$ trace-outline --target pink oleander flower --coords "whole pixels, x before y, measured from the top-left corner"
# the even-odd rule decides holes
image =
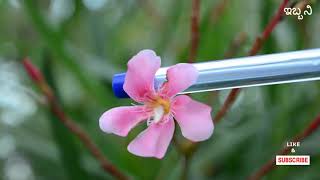
[[[199,73],[193,65],[181,63],[170,67],[167,71],[167,81],[161,85],[159,89],[154,89],[154,80],[156,71],[160,68],[161,60],[152,50],[143,50],[129,60],[128,67],[123,88],[128,95],[135,101],[141,105],[119,107],[113,108],[105,112],[99,119],[100,128],[107,133],[112,133],[121,136],[126,136],[132,128],[142,122],[147,121],[147,129],[140,133],[128,146],[128,151],[136,155],[146,157],[155,157],[161,159],[165,154],[173,136],[175,127],[174,118],[180,127],[184,137],[192,141],[202,141],[207,139],[212,135],[214,127],[211,117],[211,107],[191,99],[188,95],[178,95],[176,94],[186,89],[196,81]]]

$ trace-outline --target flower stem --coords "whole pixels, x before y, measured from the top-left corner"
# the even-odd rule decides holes
[[[297,135],[289,141],[294,142],[300,142],[312,134],[319,128],[320,124],[320,113],[309,125],[308,127],[304,129],[301,133]],[[249,179],[254,180],[260,179],[269,172],[275,167],[276,158],[273,158],[266,163],[257,171],[251,175]],[[285,147],[276,154],[281,155],[285,155],[289,153],[291,149],[291,147]]]
[[[287,5],[289,1],[290,0],[283,0],[276,14],[275,15],[267,25],[261,35],[257,37],[251,49],[248,54],[248,56],[251,56],[256,55],[261,48],[263,44],[270,35],[271,33],[279,23],[282,20],[284,9]],[[233,89],[232,89],[224,103],[214,118],[215,123],[220,121],[225,115],[233,104],[237,98],[239,93],[240,93],[241,89],[237,88]]]
[[[181,180],[187,180],[188,178],[188,174],[190,163],[190,157],[186,155],[185,155],[183,159],[182,157],[182,169]]]
[[[65,114],[57,100],[53,92],[43,77],[42,73],[38,69],[38,68],[33,65],[29,59],[25,58],[22,62],[27,73],[34,82],[40,89],[46,98],[48,104],[51,111],[70,131],[72,133],[79,138],[79,139],[83,144],[98,161],[104,170],[109,173],[116,178],[123,180],[128,179],[120,170],[110,163],[85,131],[78,126],[72,119]]]
[[[217,22],[220,18],[224,12],[229,2],[229,0],[221,0],[213,9],[211,15],[211,22],[212,24],[216,24]]]
[[[233,39],[224,55],[224,57],[225,59],[230,58],[236,55],[238,52],[241,46],[246,42],[247,38],[247,33],[243,32],[239,32],[241,33],[238,33],[234,39]]]
[[[199,40],[200,36],[199,32],[199,28],[200,10],[200,0],[192,0],[192,7],[191,24],[190,28],[191,30],[191,37],[190,50],[188,63],[192,63],[194,62],[196,58],[199,45]]]

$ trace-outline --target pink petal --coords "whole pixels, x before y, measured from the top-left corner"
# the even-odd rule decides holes
[[[99,122],[100,127],[104,132],[108,133],[112,133],[121,136],[127,136],[130,130],[134,127],[140,122],[147,119],[149,114],[145,112],[143,106],[125,106],[121,107],[113,108],[107,111],[100,117]]]
[[[152,124],[145,130],[138,135],[128,146],[128,151],[138,156],[147,157],[155,157],[159,159],[163,158],[166,152],[174,133],[174,122],[172,118],[165,123],[163,124]]]
[[[168,69],[167,72],[167,79],[168,81],[164,84],[162,93],[163,93],[170,97],[175,95],[178,93],[183,91],[195,83],[198,77],[198,72],[196,68],[192,65],[190,64],[181,63],[176,65],[175,65]]]
[[[155,52],[151,50],[142,50],[136,55],[130,59],[127,65],[128,67],[123,88],[124,88],[125,92],[133,99],[138,102],[143,102],[146,95],[154,92],[154,80],[156,71],[160,68],[161,62],[161,61],[160,57],[156,56]]]
[[[212,135],[214,128],[213,122],[211,116],[211,107],[199,102],[192,100],[189,96],[181,95],[174,98],[173,102],[172,107],[174,114],[174,116],[178,123],[181,129],[183,136],[192,141],[202,141],[208,139]]]

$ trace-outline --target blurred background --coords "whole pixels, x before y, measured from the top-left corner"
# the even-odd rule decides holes
[[[105,173],[76,137],[71,134],[50,112],[44,104],[44,98],[37,87],[30,81],[21,64],[22,58],[28,56],[41,70],[56,93],[64,109],[92,138],[103,152],[116,166],[135,179],[177,179],[181,178],[182,160],[178,150],[171,144],[164,159],[140,158],[128,153],[126,149],[127,144],[144,128],[144,124],[134,129],[127,138],[105,134],[99,129],[98,120],[101,114],[112,107],[131,104],[131,99],[118,99],[113,96],[111,82],[113,74],[126,71],[126,62],[139,51],[146,48],[155,50],[161,57],[163,67],[188,60],[190,41],[191,0],[28,0],[0,0],[0,179],[14,180],[45,179],[113,179]],[[249,88],[243,90],[234,105],[224,119],[216,125],[214,135],[208,140],[202,143],[190,162],[190,169],[187,175],[188,179],[244,179],[273,157],[284,146],[286,141],[304,129],[320,112],[320,81]],[[197,62],[203,61],[245,56],[255,40],[279,7],[281,0],[201,0],[200,43]],[[310,0],[313,12],[311,16],[306,16],[300,22],[296,16],[285,16],[264,45],[261,54],[316,48],[320,46],[320,18],[319,3]],[[277,167],[267,175],[265,179],[320,179],[320,130],[302,142],[296,153],[311,155],[311,165],[306,167],[298,166]],[[196,99],[213,106],[213,115],[221,106],[229,91],[202,93],[191,95]],[[177,129],[178,140],[184,142],[180,130]]]

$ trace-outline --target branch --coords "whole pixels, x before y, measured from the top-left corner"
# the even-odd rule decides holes
[[[290,0],[283,0],[283,1],[278,10],[276,14],[269,23],[264,30],[261,36],[257,37],[254,44],[253,45],[249,53],[249,57],[250,56],[256,55],[261,48],[265,40],[269,37],[271,33],[274,29],[279,23],[282,19],[284,13],[284,9],[287,5],[289,1]]]
[[[297,135],[291,140],[289,141],[294,142],[300,142],[312,134],[319,128],[320,124],[320,113],[309,125],[308,127],[304,129],[301,133]],[[273,158],[270,160],[265,164],[256,172],[251,176],[250,177],[249,179],[254,180],[260,179],[269,172],[275,167],[276,159],[277,158]],[[280,155],[285,155],[289,153],[291,148],[290,147],[286,147],[277,153]]]
[[[238,33],[234,39],[233,39],[224,55],[224,57],[225,59],[230,58],[237,54],[237,53],[242,45],[246,42],[247,38],[247,34],[245,32],[241,32],[239,33]]]
[[[228,3],[229,3],[229,0],[223,0],[221,1],[220,1],[218,5],[217,4],[213,10],[212,11],[211,16],[210,20],[211,19],[212,24],[215,24],[220,18],[224,12],[226,8]]]
[[[256,38],[256,39],[251,49],[248,54],[250,56],[256,55],[261,48],[266,39],[270,36],[271,33],[279,22],[281,21],[284,12],[284,8],[288,5],[289,0],[283,0],[283,1],[278,10],[276,14],[265,28],[262,34]],[[214,118],[214,122],[219,122],[224,116],[236,100],[241,89],[237,88],[233,89],[232,89],[224,103],[221,109],[219,110]]]
[[[163,23],[163,18],[160,14],[155,7],[154,7],[152,2],[149,1],[151,0],[138,0],[137,3],[138,1],[138,6],[139,6],[144,10],[146,14],[152,18],[155,23],[157,23],[157,25],[161,25],[162,21]]]
[[[99,162],[102,168],[113,176],[118,179],[124,180],[128,178],[113,165],[109,162],[99,149],[96,144],[92,141],[88,134],[82,129],[69,117],[65,114],[58,102],[53,92],[45,80],[43,75],[38,69],[38,68],[33,65],[30,60],[26,58],[22,62],[27,73],[34,82],[40,89],[46,98],[48,104],[52,112],[70,131],[72,133],[77,137],[90,152]]]
[[[191,24],[191,42],[189,58],[188,62],[192,64],[195,60],[197,53],[199,45],[199,36],[200,38],[199,31],[199,26],[200,8],[200,0],[192,0],[192,7]]]

